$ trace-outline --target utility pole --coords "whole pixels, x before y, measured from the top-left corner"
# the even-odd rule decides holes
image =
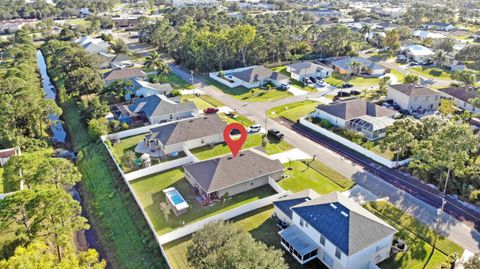
[[[435,235],[434,240],[432,246],[432,253],[429,255],[432,256],[435,249],[439,231],[441,222],[442,222],[442,218],[444,213],[444,208],[447,201],[446,198],[446,194],[448,183],[450,176],[450,169],[448,169],[447,174],[446,181],[445,179],[444,189],[442,193],[442,203],[440,208],[437,212],[437,218],[435,227],[434,232],[435,230]]]

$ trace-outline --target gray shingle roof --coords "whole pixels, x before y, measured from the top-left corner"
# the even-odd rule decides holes
[[[346,254],[350,256],[366,248],[395,233],[397,230],[364,208],[347,197],[338,192],[332,192],[307,202],[292,207],[292,210],[308,223],[315,229]]]
[[[261,81],[265,79],[279,80],[283,80],[288,79],[288,77],[279,73],[266,68],[262,66],[256,66],[231,74],[235,77],[248,83],[254,83],[258,81]]]
[[[300,75],[307,74],[307,75],[315,73],[322,71],[320,70],[331,69],[311,62],[299,62],[301,63],[297,63],[289,65],[287,66],[290,68],[290,72]]]
[[[470,99],[475,98],[480,96],[476,88],[458,87],[446,87],[448,88],[443,88],[438,90],[442,92],[458,99],[468,103]]]
[[[245,182],[284,170],[279,160],[273,160],[249,150],[245,150],[239,154],[234,158],[230,155],[191,164],[185,165],[184,170],[190,174],[197,182],[201,186],[203,190],[209,193],[216,191]]]
[[[155,94],[144,98],[140,98],[135,100],[133,104],[129,106],[130,111],[137,113],[141,112],[150,117],[156,117],[156,116],[172,114],[190,111],[193,111],[197,109],[194,103],[190,102],[180,103],[175,103],[169,100],[165,97],[160,96]]]
[[[353,62],[358,62],[363,66],[368,67],[368,69],[373,70],[380,70],[385,69],[385,68],[379,65],[374,62],[364,58],[360,57],[344,57],[340,59],[333,62],[332,63],[332,64],[345,70],[347,70],[351,69],[350,64]]]
[[[318,197],[319,195],[314,190],[310,189],[305,189],[307,190],[300,191],[278,199],[278,200],[274,201],[273,204],[289,217],[292,218],[292,214],[291,207]]]
[[[122,79],[130,79],[135,78],[146,77],[146,73],[145,73],[140,69],[132,68],[129,68],[125,69],[113,70],[105,74],[104,79],[104,80],[109,81],[117,80]]]
[[[164,145],[170,145],[192,140],[217,134],[223,134],[223,131],[226,125],[217,115],[210,115],[202,117],[193,118],[172,123],[151,129],[151,133],[145,137],[150,140],[157,139]]]
[[[357,99],[349,101],[333,104],[321,105],[317,106],[317,109],[325,112],[338,118],[346,120],[350,120],[356,118],[367,115],[373,117],[381,117],[392,116],[398,113],[396,111],[379,106],[373,103],[368,102],[362,99]]]
[[[390,87],[400,92],[409,96],[422,96],[439,95],[439,93],[429,88],[414,84],[393,84],[395,85],[390,85]]]

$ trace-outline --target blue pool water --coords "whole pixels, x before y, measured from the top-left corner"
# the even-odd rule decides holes
[[[172,202],[173,202],[174,205],[177,205],[184,202],[184,200],[182,196],[180,194],[176,193],[174,195],[173,193],[171,197],[170,197]]]

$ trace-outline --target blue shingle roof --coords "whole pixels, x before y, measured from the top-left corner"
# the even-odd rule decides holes
[[[303,197],[304,198],[299,198],[290,200],[286,200],[276,201],[272,203],[291,219],[292,217],[292,212],[291,207],[307,201],[311,199],[307,198]]]
[[[349,254],[349,222],[350,212],[348,208],[337,202],[336,203],[315,205],[291,208],[292,210],[308,223],[337,247],[341,249],[343,253]],[[342,211],[348,215],[347,217],[341,213]],[[336,207],[335,209],[332,205]]]

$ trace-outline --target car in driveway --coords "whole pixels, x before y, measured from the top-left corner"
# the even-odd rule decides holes
[[[317,83],[317,79],[314,77],[310,77],[310,79],[313,83]]]
[[[202,111],[206,114],[216,114],[219,110],[220,109],[213,107],[209,107],[211,108],[207,108]]]
[[[255,125],[252,125],[246,128],[247,132],[250,133],[256,133],[260,131],[261,129],[261,125],[257,124],[253,124]]]
[[[361,92],[356,90],[350,90],[349,94],[350,93],[352,95],[356,96],[361,95]]]
[[[342,91],[339,91],[337,94],[338,97],[348,97],[352,95],[351,93]]]
[[[278,87],[283,90],[288,90],[290,87],[290,85],[286,83],[283,83]]]
[[[268,135],[269,135],[279,140],[282,140],[284,138],[284,134],[282,134],[279,130],[275,129],[269,129],[268,131]]]
[[[349,83],[344,83],[342,86],[342,88],[349,88],[353,87],[353,85]]]

